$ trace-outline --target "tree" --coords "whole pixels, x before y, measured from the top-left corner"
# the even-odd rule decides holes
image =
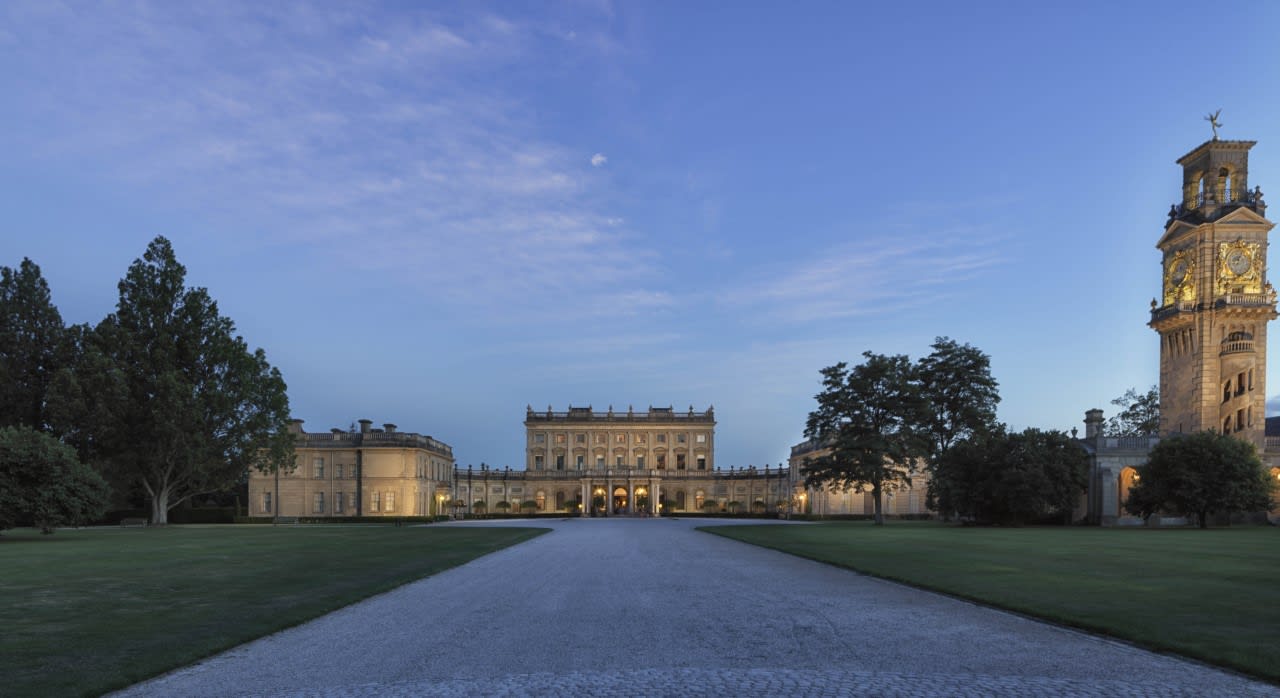
[[[931,346],[933,351],[919,361],[917,367],[922,393],[929,406],[924,430],[928,438],[928,466],[931,476],[927,500],[928,506],[936,510],[950,511],[937,505],[938,496],[934,483],[938,478],[937,463],[940,456],[958,441],[992,429],[996,423],[996,406],[1000,400],[997,383],[990,371],[990,358],[980,350],[967,344],[961,345],[946,337],[938,337]]]
[[[824,390],[815,397],[819,407],[809,414],[804,436],[825,446],[823,455],[807,459],[803,467],[807,486],[870,493],[873,499],[876,525],[883,525],[883,495],[886,490],[909,486],[916,459],[927,455],[929,445],[920,425],[926,422],[927,408],[914,367],[905,355],[887,356],[864,351],[865,362],[850,369],[845,361],[822,370]]]
[[[229,318],[222,316],[205,288],[185,288],[185,271],[165,238],[157,237],[120,282],[118,308],[83,338],[82,370],[60,378],[58,387],[63,421],[82,424],[80,432],[68,435],[93,462],[122,481],[139,483],[151,501],[151,523],[166,524],[168,510],[195,495],[218,490],[236,483],[250,466],[268,470],[292,463],[292,439],[286,434],[289,413],[285,382],[260,349],[251,352]]]
[[[936,491],[938,506],[978,523],[1020,524],[1057,515],[1070,516],[1077,499],[1087,486],[1088,462],[1084,453],[1064,432],[1033,429],[1010,435],[1001,424],[992,429],[976,433],[956,443],[939,457]]]
[[[30,522],[48,535],[58,526],[83,524],[102,516],[108,499],[108,485],[98,473],[78,460],[74,449],[53,437],[26,426],[0,428],[0,529],[12,528],[19,523]]]
[[[0,266],[0,425],[25,425],[44,432],[49,426],[46,411],[47,394],[54,375],[70,361],[66,329],[57,308],[52,304],[50,290],[38,266],[25,257],[17,270]]]
[[[1209,515],[1242,511],[1263,511],[1271,508],[1272,483],[1267,475],[1252,443],[1210,430],[1165,438],[1151,450],[1147,464],[1139,469],[1139,478],[1125,503],[1126,510],[1145,519],[1155,512],[1164,509],[1196,517],[1200,528],[1207,528]]]
[[[1121,411],[1108,420],[1105,429],[1106,436],[1115,437],[1158,435],[1160,427],[1160,399],[1158,387],[1154,385],[1147,392],[1141,394],[1134,388],[1130,388],[1121,396],[1112,400],[1111,404],[1121,407]]]

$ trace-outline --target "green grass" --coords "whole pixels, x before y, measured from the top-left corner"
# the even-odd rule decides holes
[[[1252,526],[1205,530],[1167,529],[1032,528],[1003,529],[954,527],[930,523],[891,523],[881,528],[862,522],[788,526],[726,526],[701,529],[723,536],[1100,633],[1224,666],[1275,682],[1280,681],[1280,528]]]
[[[421,577],[427,576],[543,533],[547,529],[356,526],[224,526],[64,531],[46,537],[29,530],[6,531],[0,540],[0,691],[6,696],[94,695],[133,683],[244,642],[302,622]]]

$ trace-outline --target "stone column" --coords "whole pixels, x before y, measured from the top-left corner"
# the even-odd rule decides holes
[[[582,493],[581,502],[582,507],[579,513],[584,516],[589,512],[589,508],[591,505],[591,500],[589,496],[590,484],[590,478],[584,478],[581,482]]]
[[[611,471],[607,471],[605,497],[605,516],[612,516],[613,500],[613,483],[611,475]]]
[[[651,513],[655,516],[659,516],[661,512],[659,507],[660,497],[660,478],[655,478],[651,481],[650,492],[650,503]]]
[[[627,514],[634,514],[636,509],[635,490],[635,485],[629,478],[627,487],[628,493],[628,499]]]

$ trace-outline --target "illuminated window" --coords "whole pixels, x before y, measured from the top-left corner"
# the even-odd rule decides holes
[[[394,502],[395,502],[394,496],[394,492],[387,492],[385,500],[385,511],[390,512],[395,510]]]
[[[565,443],[566,439],[565,434],[555,434],[555,443],[560,444]]]
[[[371,512],[375,512],[379,511],[380,503],[380,493],[375,491],[371,492],[370,509]]]
[[[701,433],[696,435],[696,443],[706,443],[707,439],[707,435],[705,433]]]

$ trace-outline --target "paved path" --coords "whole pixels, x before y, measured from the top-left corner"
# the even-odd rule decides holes
[[[687,695],[1068,696],[1280,696],[1279,689],[1199,665],[692,530],[704,520],[614,519],[550,522],[551,533],[238,648],[120,693],[129,696],[280,695],[290,696]]]

